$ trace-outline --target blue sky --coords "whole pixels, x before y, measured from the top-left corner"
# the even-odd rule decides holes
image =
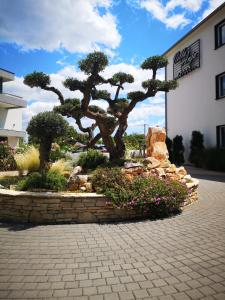
[[[106,69],[105,76],[111,76],[114,72],[123,71],[132,73],[137,81],[133,86],[126,86],[125,92],[135,89],[139,89],[142,81],[148,78],[149,74],[139,69],[139,65],[146,57],[157,54],[161,54],[219,5],[225,1],[217,0],[171,0],[167,1],[159,0],[80,0],[22,0],[12,1],[0,0],[0,67],[15,72],[16,76],[15,82],[9,83],[4,87],[6,91],[23,96],[28,102],[28,107],[24,113],[24,124],[25,128],[30,118],[37,113],[44,110],[50,110],[57,102],[57,97],[47,92],[43,92],[38,89],[30,89],[23,85],[23,76],[35,70],[39,70],[51,74],[52,83],[63,91],[67,97],[71,95],[60,83],[68,76],[85,77],[77,68],[77,61],[93,50],[101,50],[108,54],[112,65]],[[129,119],[129,132],[143,132],[143,124],[156,125],[164,125],[164,95],[160,94],[153,99],[149,99],[137,107]],[[163,72],[158,75],[163,79]],[[99,104],[104,107],[104,103]]]

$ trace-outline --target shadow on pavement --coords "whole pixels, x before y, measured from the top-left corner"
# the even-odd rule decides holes
[[[6,228],[10,231],[22,231],[30,229],[38,226],[39,225],[31,224],[26,224],[10,223],[0,223],[0,228]]]
[[[189,174],[193,177],[199,179],[208,180],[210,181],[225,182],[225,173],[220,172],[216,172],[208,170],[197,168],[192,167],[188,166],[185,166],[186,169],[188,173]]]

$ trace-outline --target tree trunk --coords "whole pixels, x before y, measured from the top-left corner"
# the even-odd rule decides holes
[[[47,169],[48,167],[49,160],[50,154],[51,149],[52,141],[48,140],[46,141],[42,141],[40,144],[39,150],[40,154],[40,164],[39,171],[43,171]]]
[[[112,134],[115,128],[109,127],[107,127],[105,123],[98,123],[98,125],[103,142],[104,143],[106,148],[110,155],[110,161],[118,160],[126,158],[125,157],[125,145],[123,140],[123,136],[127,128],[127,118],[122,118],[124,119],[121,119],[119,124],[119,128],[118,128],[114,138],[113,139]]]
[[[126,150],[125,144],[123,138],[126,131],[128,125],[127,122],[127,116],[126,116],[119,120],[119,126],[116,133],[114,138],[116,146],[116,150],[118,158],[123,159],[125,158]]]

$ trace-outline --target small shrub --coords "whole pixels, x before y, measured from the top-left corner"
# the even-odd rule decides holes
[[[8,142],[0,142],[0,171],[7,171],[16,170],[16,163],[14,157],[14,150],[6,143]]]
[[[185,149],[183,145],[183,137],[181,135],[177,135],[173,140],[173,160],[175,164],[179,166],[184,163],[184,151]]]
[[[107,161],[107,157],[105,157],[102,153],[97,150],[90,149],[85,153],[81,153],[78,160],[77,164],[83,167],[83,169],[88,170],[88,169],[92,170],[97,168],[97,167],[102,165],[106,163]]]
[[[16,189],[19,190],[26,191],[30,191],[38,189],[45,189],[55,191],[60,191],[64,190],[66,185],[66,181],[65,177],[61,175],[56,172],[49,171],[47,172],[40,173],[36,172],[32,173],[24,179],[20,181],[17,185]]]
[[[16,187],[17,190],[26,191],[35,189],[39,189],[43,188],[44,184],[43,174],[37,172],[33,172],[35,173],[32,173],[28,176],[20,181],[18,183]]]
[[[17,147],[15,151],[16,151],[16,154],[21,154],[25,152],[30,146],[29,144],[25,144],[20,138],[19,143],[19,147]]]
[[[181,206],[184,201],[188,195],[188,192],[186,186],[178,182],[174,181],[164,180],[154,177],[144,178],[140,177],[136,177],[132,184],[132,198],[125,206],[132,208],[140,209],[146,212],[155,217],[167,216],[173,213],[179,212]]]
[[[202,167],[203,163],[204,149],[204,138],[202,133],[198,131],[193,131],[192,134],[192,136],[190,148],[191,149],[189,157],[189,161],[195,165],[197,167]]]
[[[204,167],[210,170],[219,171],[225,172],[225,149],[211,148],[210,149],[206,149],[204,153]]]
[[[64,190],[66,185],[67,181],[65,177],[56,172],[50,171],[49,170],[46,174],[45,181],[45,188],[51,190],[56,191],[60,191]]]
[[[61,175],[66,176],[70,175],[71,171],[72,171],[72,167],[70,162],[63,160],[65,159],[60,159],[56,161],[50,166],[50,167],[49,171],[54,172],[55,172]]]
[[[51,149],[50,156],[50,160],[51,162],[55,162],[61,159],[65,159],[66,155],[65,151],[61,149],[61,148],[57,143],[53,143]]]
[[[19,171],[24,171],[33,172],[38,170],[40,165],[39,152],[34,146],[31,146],[29,147],[22,153],[14,155],[17,166],[17,167]]]
[[[100,193],[103,193],[108,189],[115,187],[115,185],[124,186],[126,186],[128,182],[128,181],[124,175],[122,173],[120,168],[116,167],[112,168],[100,168],[98,169],[93,173],[92,180],[93,185],[96,191]]]
[[[15,176],[3,176],[5,177],[0,177],[0,185],[4,186],[4,188],[9,189],[11,185],[17,185],[18,181],[21,180],[21,177]]]
[[[171,163],[172,161],[172,164],[174,160],[173,159],[173,141],[168,137],[166,137],[166,144],[168,151],[169,155],[169,159]]]
[[[108,168],[104,169],[99,169],[94,172],[92,179],[93,185],[97,192],[105,194],[106,196],[116,207],[134,209],[140,210],[146,212],[153,217],[166,216],[174,212],[178,212],[188,193],[186,186],[178,182],[159,179],[160,178],[154,177],[144,178],[140,176],[135,177],[133,181],[128,180],[124,175],[119,168],[111,169]]]

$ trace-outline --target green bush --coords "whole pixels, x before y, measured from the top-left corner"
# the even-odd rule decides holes
[[[66,158],[66,154],[64,150],[64,149],[61,148],[57,143],[53,143],[51,149],[50,155],[49,158],[51,162],[54,162],[61,159],[65,159]]]
[[[169,155],[169,159],[171,163],[172,161],[172,164],[174,160],[173,157],[173,141],[168,137],[166,137],[166,144],[168,151]]]
[[[66,178],[62,175],[58,174],[59,173],[52,171],[50,171],[46,173],[45,182],[46,189],[57,191],[61,191],[64,190],[67,182]]]
[[[9,189],[11,185],[15,185],[17,184],[20,179],[21,181],[21,177],[17,176],[3,176],[5,177],[0,177],[0,185],[4,186],[4,188]]]
[[[14,152],[12,148],[6,143],[8,142],[0,142],[0,171],[7,171],[16,170],[16,163],[14,157]]]
[[[204,152],[204,167],[210,170],[219,171],[225,171],[225,149],[213,148],[209,148],[211,149],[206,149]]]
[[[80,155],[77,164],[83,167],[83,169],[88,170],[93,170],[107,162],[107,157],[97,150],[96,150],[91,149],[84,153],[81,153]]]
[[[55,191],[60,191],[64,190],[66,185],[66,181],[65,177],[61,175],[56,172],[54,172],[48,171],[50,172],[46,172],[40,173],[36,172],[31,174],[24,179],[20,181],[17,185],[16,189],[18,190],[27,191],[38,189],[43,189]]]
[[[179,166],[183,164],[184,162],[184,151],[185,149],[183,143],[183,137],[180,135],[176,135],[173,140],[173,162],[177,165]]]
[[[189,157],[189,161],[195,165],[197,167],[201,167],[203,166],[204,148],[204,138],[202,133],[198,131],[193,131],[192,134],[190,149],[191,149]]]
[[[97,192],[105,194],[108,199],[117,207],[122,208],[135,209],[147,212],[150,216],[155,217],[167,216],[174,212],[178,212],[182,204],[188,195],[188,191],[186,186],[178,182],[165,180],[154,177],[145,178],[140,176],[135,177],[133,181],[128,180],[124,175],[119,168],[110,169],[99,169],[94,172],[92,179],[93,185]]]

